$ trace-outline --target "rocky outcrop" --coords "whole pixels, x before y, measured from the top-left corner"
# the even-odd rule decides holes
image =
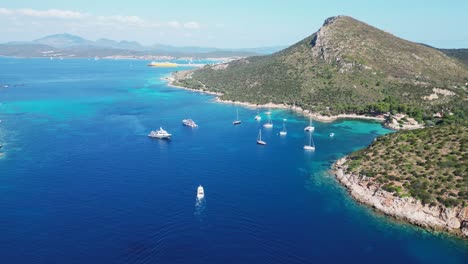
[[[334,172],[339,182],[348,189],[353,198],[362,203],[370,206],[383,213],[425,228],[446,231],[468,239],[468,207],[462,207],[448,208],[440,205],[436,206],[423,205],[419,200],[411,197],[400,198],[395,196],[391,193],[381,189],[378,185],[367,180],[365,176],[358,175],[347,172],[346,157],[337,161],[334,166]]]

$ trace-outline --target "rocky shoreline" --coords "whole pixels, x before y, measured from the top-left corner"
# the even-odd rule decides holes
[[[468,207],[460,208],[448,208],[441,206],[435,206],[423,205],[420,201],[411,197],[397,198],[391,193],[371,184],[362,176],[347,173],[346,156],[336,162],[333,166],[334,173],[341,184],[346,187],[353,198],[363,204],[370,206],[383,213],[393,217],[427,229],[445,231],[463,238],[468,238]],[[208,91],[202,89],[198,90],[176,85],[174,83],[177,79],[173,74],[169,77],[163,78],[167,81],[169,86],[182,89],[214,95],[216,96],[215,102],[239,105],[249,108],[265,108],[288,109],[305,116],[310,116],[315,120],[323,122],[332,122],[338,119],[358,119],[373,120],[381,122],[385,122],[385,117],[376,117],[352,114],[343,114],[331,116],[326,116],[303,109],[299,107],[283,104],[277,104],[271,103],[260,105],[245,102],[225,100],[220,99],[221,94]],[[407,127],[394,127],[383,124],[388,128],[396,130],[421,128],[421,126]]]
[[[447,232],[463,238],[468,239],[468,207],[462,207],[448,208],[440,205],[434,206],[424,205],[417,199],[410,197],[397,197],[373,184],[364,177],[359,175],[353,174],[348,172],[346,163],[347,159],[344,157],[336,162],[333,166],[333,172],[340,183],[347,188],[351,196],[356,200],[361,203],[369,206],[380,212],[393,217],[427,229]]]

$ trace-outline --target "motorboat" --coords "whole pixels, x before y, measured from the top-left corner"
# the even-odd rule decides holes
[[[204,198],[204,189],[200,184],[197,189],[197,198],[200,199]]]
[[[183,119],[182,121],[183,125],[188,126],[194,128],[199,126],[191,119]]]
[[[169,139],[172,135],[165,130],[161,127],[160,128],[160,129],[155,131],[151,131],[148,135],[148,137],[162,139]]]

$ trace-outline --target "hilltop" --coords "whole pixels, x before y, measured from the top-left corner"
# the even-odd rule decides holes
[[[404,112],[421,119],[424,111],[436,112],[441,110],[450,111],[464,107],[463,102],[468,84],[468,67],[460,61],[450,57],[436,49],[402,39],[350,17],[345,16],[329,17],[319,30],[310,36],[287,48],[271,55],[250,57],[225,64],[204,67],[186,74],[176,75],[177,79],[175,84],[195,89],[205,89],[223,94],[222,99],[262,104],[270,102],[294,105],[324,114],[354,113],[367,114],[376,114],[391,111]]]

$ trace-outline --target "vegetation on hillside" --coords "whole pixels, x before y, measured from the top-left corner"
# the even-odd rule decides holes
[[[374,184],[387,191],[391,192],[400,197],[409,196],[419,199],[425,204],[435,205],[440,204],[450,207],[462,205],[468,206],[468,155],[467,151],[468,143],[468,130],[467,126],[441,125],[435,127],[401,132],[382,136],[367,148],[353,153],[349,157],[348,165],[349,170],[366,177],[370,184]]]
[[[468,49],[439,49],[440,51],[444,53],[448,56],[455,58],[468,65]]]
[[[329,18],[319,31],[290,47],[273,55],[252,57],[235,61],[222,65],[208,66],[195,71],[186,78],[178,78],[176,84],[196,89],[204,89],[223,93],[222,99],[244,101],[261,104],[270,102],[290,104],[325,114],[353,113],[374,115],[391,110],[402,112],[421,120],[425,116],[429,117],[435,112],[465,112],[465,99],[468,80],[468,69],[466,65],[448,56],[436,49],[404,40],[349,17]],[[428,99],[431,94],[436,96]]]

